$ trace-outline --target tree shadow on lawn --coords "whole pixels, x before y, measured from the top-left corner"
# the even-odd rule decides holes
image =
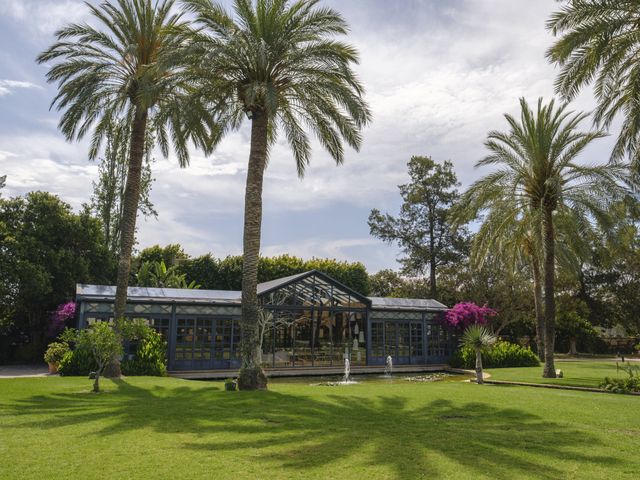
[[[259,461],[270,467],[298,471],[331,465],[343,460],[365,471],[369,465],[390,467],[398,479],[412,479],[441,473],[440,459],[444,458],[468,475],[490,475],[494,478],[528,475],[538,478],[554,479],[567,475],[564,462],[578,462],[586,468],[590,465],[617,465],[621,459],[590,454],[602,444],[599,438],[518,409],[499,407],[488,403],[476,402],[461,404],[442,399],[433,400],[416,408],[409,407],[405,396],[361,396],[353,392],[346,395],[324,394],[318,398],[274,391],[262,392],[224,392],[215,387],[194,389],[187,386],[174,388],[159,386],[142,388],[117,379],[117,391],[99,395],[72,393],[33,396],[4,406],[5,414],[19,420],[10,427],[50,429],[81,424],[91,435],[112,435],[144,428],[167,434],[176,433],[193,434],[193,440],[183,443],[183,447],[197,453],[227,452],[231,469],[234,459],[260,451]],[[21,422],[19,417],[37,415],[38,419]]]

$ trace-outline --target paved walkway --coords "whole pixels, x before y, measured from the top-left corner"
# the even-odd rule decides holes
[[[39,377],[43,377],[48,376],[48,367],[45,365],[12,365],[10,366],[0,366],[0,379],[5,378]]]

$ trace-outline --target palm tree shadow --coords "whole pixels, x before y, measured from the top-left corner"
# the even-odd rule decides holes
[[[578,452],[591,450],[600,442],[597,438],[518,409],[504,408],[481,402],[461,404],[440,398],[412,409],[404,397],[389,395],[374,397],[332,394],[318,398],[274,391],[226,393],[217,386],[194,389],[188,384],[171,388],[156,385],[150,388],[138,387],[124,380],[116,380],[116,392],[100,395],[72,393],[33,396],[4,406],[1,411],[18,419],[11,426],[50,429],[73,425],[93,426],[92,435],[108,436],[143,428],[163,433],[193,433],[193,439],[183,444],[184,448],[196,452],[227,451],[234,457],[260,450],[262,460],[277,468],[296,471],[331,465],[338,461],[359,462],[360,466],[374,465],[391,469],[399,480],[440,474],[438,462],[428,461],[439,456],[469,472],[496,477],[510,477],[516,473],[529,472],[537,478],[555,479],[568,473],[560,469],[564,461],[609,465],[620,463],[619,459]],[[38,420],[28,418],[38,411]]]

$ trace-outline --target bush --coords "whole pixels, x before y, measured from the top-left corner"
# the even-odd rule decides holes
[[[136,351],[131,358],[127,358],[122,361],[121,366],[122,371],[125,375],[136,376],[144,375],[155,376],[165,376],[167,372],[166,365],[166,343],[158,332],[150,328],[144,334],[143,338],[139,340]]]
[[[59,374],[63,376],[87,376],[91,372],[97,370],[98,366],[91,351],[85,348],[76,348],[66,353],[60,362],[58,369]]]
[[[632,366],[628,364],[617,368],[627,374],[627,378],[615,378],[605,377],[603,381],[599,385],[602,389],[616,393],[625,393],[640,392],[640,366],[636,365]]]
[[[52,364],[59,364],[63,358],[70,350],[69,344],[62,342],[52,342],[48,347],[44,355],[45,362]]]
[[[490,368],[522,367],[539,366],[540,362],[536,354],[529,348],[525,348],[519,345],[504,341],[498,341],[493,347],[482,350],[483,368]],[[471,369],[475,368],[475,352],[472,348],[466,347],[461,347],[455,352],[450,361],[450,365],[456,368],[460,368]]]

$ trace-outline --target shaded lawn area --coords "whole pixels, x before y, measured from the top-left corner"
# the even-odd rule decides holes
[[[481,386],[464,382],[371,384],[331,387],[281,383],[273,384],[269,392],[224,392],[222,383],[143,377],[104,382],[105,393],[91,395],[87,378],[47,378],[0,380],[0,479],[54,478],[118,478],[313,479],[523,478],[637,478],[640,465],[637,440],[640,430],[637,414],[640,402],[637,397],[504,386]]]
[[[563,378],[550,379],[542,378],[543,366],[537,367],[510,368],[488,369],[487,372],[491,374],[491,379],[498,380],[563,385],[598,388],[600,383],[605,376],[614,377],[626,378],[627,374],[623,371],[617,372],[615,361],[564,359],[555,361],[556,369],[561,369],[563,372]],[[632,362],[631,365],[640,365],[636,362]]]

